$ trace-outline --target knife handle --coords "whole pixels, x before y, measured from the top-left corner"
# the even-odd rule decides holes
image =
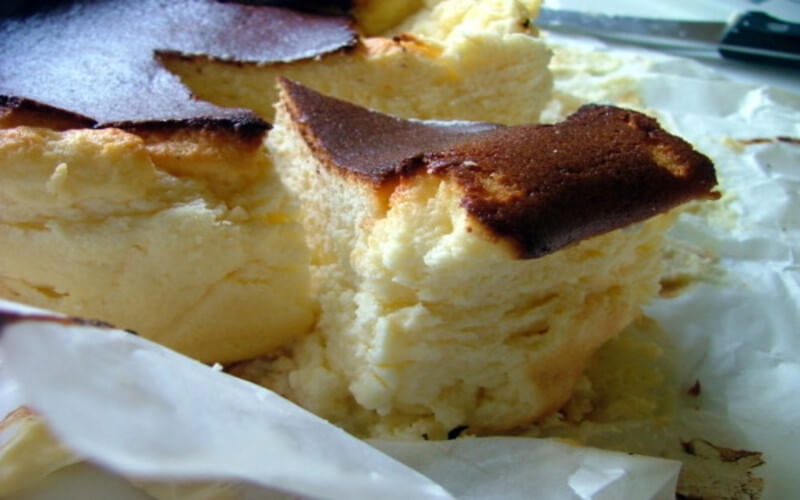
[[[724,57],[755,62],[767,62],[793,68],[800,69],[800,24],[785,21],[771,16],[763,12],[755,11],[748,11],[737,16],[723,35],[719,51]]]

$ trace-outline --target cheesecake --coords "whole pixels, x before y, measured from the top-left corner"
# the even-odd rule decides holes
[[[268,353],[308,330],[314,321],[314,304],[309,292],[308,256],[294,202],[277,178],[262,143],[271,125],[247,108],[224,108],[196,99],[180,81],[159,64],[154,54],[163,49],[272,62],[305,59],[354,46],[357,36],[351,20],[272,8],[200,0],[182,0],[174,2],[73,1],[43,6],[39,13],[0,20],[0,152],[0,297],[72,315],[104,319],[205,362],[228,362]]]
[[[243,107],[253,110],[267,121],[272,121],[277,97],[274,84],[276,77],[285,76],[325,94],[400,117],[423,119],[498,121],[505,124],[536,123],[551,96],[553,80],[548,67],[551,53],[529,22],[537,3],[528,8],[520,0],[496,0],[491,2],[445,0],[440,2],[431,2],[384,36],[360,36],[352,47],[319,54],[313,62],[303,59],[285,62],[267,63],[257,60],[219,58],[208,52],[201,54],[160,50],[155,53],[161,64],[180,79],[197,97],[223,107]],[[401,10],[401,2],[366,2],[371,5]]]
[[[586,107],[560,125],[535,127],[551,96],[550,52],[531,26],[539,1],[408,0],[401,2],[355,1],[351,11],[356,20],[277,8],[202,0],[121,2],[76,0],[49,4],[38,14],[0,20],[0,297],[73,315],[107,320],[207,363],[223,362],[230,372],[267,386],[360,436],[439,438],[510,431],[552,413],[567,401],[593,352],[631,321],[658,289],[661,238],[682,202],[715,197],[713,168],[706,159],[642,114],[604,106]],[[0,486],[14,489],[76,459],[49,436],[42,418],[22,408],[6,418],[8,432],[20,437],[0,448],[0,461],[17,466]]]
[[[276,77],[282,74],[317,83],[323,90],[405,116],[486,119],[506,113],[508,122],[537,120],[551,87],[547,48],[521,26],[514,30],[470,28],[469,34],[446,41],[424,36],[362,37],[352,19],[279,8],[201,0],[123,2],[74,0],[46,6],[36,14],[0,19],[0,146],[0,297],[68,314],[105,319],[205,362],[231,362],[265,355],[308,332],[316,318],[316,300],[310,291],[309,259],[295,199],[278,178],[264,144],[272,120]]]
[[[557,125],[506,126],[482,122],[404,120],[344,102],[284,79],[275,124],[267,140],[275,167],[288,189],[297,197],[311,255],[312,288],[320,304],[320,315],[313,332],[295,343],[286,355],[238,365],[233,371],[275,389],[314,412],[362,436],[412,435],[442,438],[460,427],[476,433],[499,433],[523,426],[557,410],[566,402],[595,351],[631,322],[659,289],[662,236],[673,220],[674,208],[691,200],[714,199],[715,174],[711,162],[682,140],[662,130],[654,119],[636,112],[608,106],[587,106]]]

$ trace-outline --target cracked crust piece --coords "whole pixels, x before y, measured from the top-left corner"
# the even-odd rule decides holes
[[[581,115],[557,126],[507,128],[489,124],[410,122],[378,114],[319,94],[291,82],[283,82],[278,118],[268,139],[274,162],[286,185],[299,197],[312,256],[312,282],[321,301],[321,315],[314,332],[297,343],[288,357],[236,367],[235,372],[269,385],[313,411],[361,435],[410,435],[444,438],[451,429],[467,426],[470,433],[493,433],[523,425],[558,409],[568,398],[594,351],[636,317],[640,306],[658,293],[661,236],[672,220],[669,208],[692,198],[713,198],[713,169],[708,160],[657,128],[653,120],[630,111],[591,107]],[[583,139],[581,154],[566,148],[556,155],[550,141],[589,136],[593,130],[602,138],[612,129],[619,145],[642,141],[649,146],[639,151],[616,149],[609,158],[607,145]],[[498,222],[531,204],[530,231],[543,227],[564,233],[523,234],[537,243],[498,231]],[[518,186],[512,164],[525,171],[542,171],[543,186]],[[573,191],[583,195],[598,185],[615,188],[593,194],[590,205],[569,199]],[[547,224],[550,205],[567,213],[555,214],[567,225],[563,230]],[[472,208],[483,200],[502,201],[489,215]],[[653,200],[628,195],[636,189],[656,194]],[[590,236],[570,221],[571,217],[591,227]],[[524,146],[515,138],[527,135],[538,142]],[[588,173],[596,166],[601,173],[599,185]],[[653,184],[665,187],[661,195]]]
[[[754,475],[754,469],[764,464],[763,453],[744,450],[737,450],[715,445],[703,439],[693,439],[680,444],[685,454],[679,458],[685,463],[678,483],[677,498],[681,500],[707,500],[716,499],[757,500],[761,497],[764,486],[764,480]]]

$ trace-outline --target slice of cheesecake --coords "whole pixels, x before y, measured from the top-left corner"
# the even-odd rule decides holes
[[[359,37],[354,46],[319,54],[316,58],[274,62],[244,58],[221,58],[210,52],[198,53],[164,50],[156,51],[159,61],[186,84],[196,96],[218,105],[251,109],[267,120],[272,121],[276,96],[273,84],[277,76],[287,77],[328,95],[405,118],[495,121],[507,124],[538,123],[540,113],[551,97],[552,77],[548,67],[550,52],[543,41],[535,36],[526,3],[518,0],[494,0],[490,2],[471,0],[429,1],[390,36]],[[411,6],[400,2],[357,2],[356,15],[361,9],[392,15],[395,20]]]
[[[246,134],[209,123],[203,128],[154,124],[138,126],[135,133],[114,128],[58,130],[20,125],[0,132],[0,297],[70,314],[101,319],[120,325],[205,362],[228,362],[267,353],[310,328],[314,314],[309,292],[308,255],[296,214],[296,204],[277,179],[262,146],[265,126]]]
[[[200,0],[118,2],[114,0],[76,0],[41,4],[35,14],[0,18],[0,189],[0,297],[73,315],[102,318],[206,362],[228,362],[265,354],[309,330],[315,311],[309,293],[308,257],[294,202],[276,178],[262,142],[270,126],[250,110],[221,108],[197,99],[154,58],[157,50],[165,50],[260,62],[311,61],[321,54],[345,50],[356,43],[357,35],[350,19],[314,15],[285,9]]]
[[[289,189],[299,198],[312,259],[312,280],[322,308],[315,331],[297,343],[287,357],[238,366],[235,372],[268,384],[306,407],[360,435],[425,434],[433,439],[465,425],[475,432],[501,432],[530,422],[559,408],[567,400],[593,352],[635,318],[640,309],[658,290],[661,236],[672,220],[670,209],[690,200],[714,198],[715,174],[710,161],[645,115],[612,107],[588,106],[558,125],[506,127],[487,123],[402,120],[321,95],[292,81],[282,80],[276,125],[267,138],[276,168]]]
[[[69,314],[103,318],[207,362],[234,361],[263,355],[308,330],[315,312],[308,291],[308,258],[293,202],[276,179],[262,142],[269,125],[245,107],[270,114],[276,97],[274,77],[284,71],[324,84],[324,88],[396,111],[427,116],[473,113],[480,118],[507,114],[510,120],[535,119],[550,91],[549,54],[539,40],[517,32],[513,38],[487,32],[448,46],[412,38],[361,40],[350,19],[315,15],[285,9],[200,0],[121,2],[76,0],[45,6],[36,15],[0,19],[0,45],[6,53],[0,66],[0,296]],[[206,93],[197,87],[194,92],[230,109],[197,99],[158,60],[167,65],[186,60],[205,80],[223,82]],[[524,97],[528,107],[513,104]]]

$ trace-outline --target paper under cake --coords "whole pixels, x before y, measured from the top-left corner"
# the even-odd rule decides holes
[[[360,435],[445,437],[455,429],[494,433],[523,425],[563,405],[594,350],[628,324],[658,288],[661,236],[672,220],[670,209],[689,199],[713,198],[714,172],[708,160],[640,114],[609,107],[587,108],[557,127],[503,127],[536,122],[550,95],[549,53],[528,22],[536,3],[432,1],[395,29],[412,34],[385,38],[360,37],[349,21],[260,7],[183,0],[165,7],[157,2],[70,2],[38,17],[2,21],[0,43],[13,56],[3,60],[0,81],[0,207],[0,296],[67,313],[102,318],[208,362],[240,362],[231,371],[266,385]],[[24,53],[6,46],[56,27],[69,34]],[[283,34],[268,34],[277,18],[294,33],[314,33],[288,48]],[[284,82],[275,128],[269,131],[278,74],[301,83]],[[82,73],[58,58],[67,53],[93,54]],[[124,24],[130,36],[103,38],[96,30],[119,29]],[[97,45],[96,39],[121,44],[114,50]],[[192,30],[201,25],[215,36]]]

